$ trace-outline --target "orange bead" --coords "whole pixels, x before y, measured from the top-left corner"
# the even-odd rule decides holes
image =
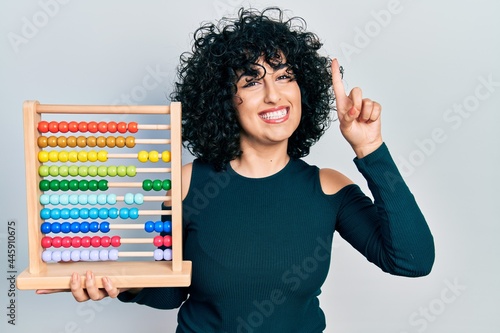
[[[65,148],[67,145],[67,141],[66,137],[62,136],[57,138],[57,145],[62,148]]]
[[[75,136],[69,136],[66,141],[67,141],[67,146],[72,147],[76,147],[77,143],[77,140]]]
[[[82,148],[85,147],[86,147],[87,141],[85,136],[79,136],[77,139],[77,146]]]
[[[97,137],[96,142],[97,146],[101,148],[106,147],[106,137],[102,136],[98,136],[100,137]]]
[[[131,136],[128,136],[126,139],[126,146],[129,148],[131,148],[135,147],[135,137]]]
[[[47,137],[43,136],[39,136],[37,140],[37,144],[39,148],[46,148],[48,145],[47,140],[48,142]]]
[[[115,137],[111,136],[110,136],[106,138],[106,143],[107,147],[112,148],[116,147],[115,146]]]
[[[95,147],[97,143],[97,141],[96,137],[92,136],[88,136],[90,137],[87,137],[87,146],[90,147]]]
[[[48,137],[47,142],[48,146],[53,147],[57,147],[57,137],[53,136],[49,136],[51,137]]]
[[[122,148],[125,146],[126,141],[124,137],[123,136],[119,136],[117,137],[116,138],[115,143],[117,147]]]

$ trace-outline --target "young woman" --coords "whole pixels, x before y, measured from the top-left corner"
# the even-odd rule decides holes
[[[345,93],[339,63],[320,55],[321,43],[316,35],[305,30],[303,20],[299,18],[286,19],[280,9],[271,8],[263,11],[241,9],[236,20],[224,19],[215,24],[204,25],[196,31],[192,52],[182,55],[178,82],[171,98],[183,104],[183,139],[188,149],[197,157],[194,162],[183,167],[184,254],[193,264],[192,285],[187,288],[147,288],[140,290],[118,290],[109,279],[104,279],[105,289],[95,288],[92,272],[88,272],[86,285],[82,285],[76,273],[72,278],[71,290],[77,301],[98,300],[108,296],[161,309],[179,308],[177,332],[284,332],[316,333],[325,330],[325,319],[317,297],[328,273],[333,235],[336,231],[371,262],[390,274],[414,277],[429,274],[434,260],[433,238],[420,210],[397,169],[381,136],[381,104],[363,96],[359,87]],[[374,203],[349,179],[338,171],[311,166],[302,160],[328,127],[336,110],[341,132],[354,151],[354,163],[367,181],[374,198]]]

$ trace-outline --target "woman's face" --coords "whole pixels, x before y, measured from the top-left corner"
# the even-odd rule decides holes
[[[279,66],[274,69],[261,58],[257,63],[261,66],[256,66],[257,76],[252,76],[243,74],[236,83],[237,90],[234,99],[235,104],[242,129],[241,138],[242,145],[247,144],[271,145],[279,143],[286,143],[288,139],[298,127],[301,116],[301,97],[300,90],[294,75],[287,65]]]

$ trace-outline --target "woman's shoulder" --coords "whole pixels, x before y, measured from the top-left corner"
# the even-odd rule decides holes
[[[334,194],[338,192],[343,188],[348,185],[353,184],[353,181],[339,171],[329,168],[321,168],[319,171],[319,175],[321,187],[323,192],[328,195]]]

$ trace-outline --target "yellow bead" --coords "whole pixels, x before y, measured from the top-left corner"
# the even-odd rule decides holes
[[[70,151],[68,154],[68,160],[73,163],[78,161],[78,155],[77,151]]]
[[[59,156],[58,158],[59,152],[54,150],[52,151],[50,151],[48,155],[49,161],[54,162],[58,162],[59,160]]]
[[[162,161],[165,162],[170,162],[171,158],[171,155],[169,151],[163,151],[161,155]]]
[[[107,152],[103,150],[102,150],[97,153],[97,157],[100,162],[106,162],[108,158],[107,157]]]
[[[87,162],[88,158],[87,156],[87,152],[85,151],[79,151],[78,154],[78,161],[83,162]]]
[[[38,155],[38,158],[39,162],[44,163],[49,161],[49,153],[46,151],[40,151]]]
[[[149,161],[154,162],[158,162],[159,160],[159,153],[156,151],[150,151],[149,154]]]
[[[138,154],[138,159],[139,161],[144,163],[148,161],[148,157],[149,155],[147,151],[140,151]]]
[[[98,160],[98,155],[97,157],[98,153],[96,151],[92,150],[88,152],[87,157],[90,162],[94,162]]]
[[[60,151],[59,154],[59,161],[62,162],[67,162],[69,158],[69,155],[67,151]]]

